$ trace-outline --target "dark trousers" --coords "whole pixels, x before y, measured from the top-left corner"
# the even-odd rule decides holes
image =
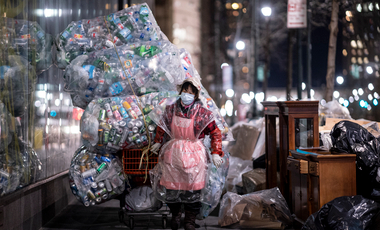
[[[167,204],[169,208],[173,214],[176,214],[181,211],[181,208],[182,204],[184,205],[184,210],[187,211],[193,212],[198,214],[199,213],[202,206],[201,202],[195,202],[195,203],[167,203]]]

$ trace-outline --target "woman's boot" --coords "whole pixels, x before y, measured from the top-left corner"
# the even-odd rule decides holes
[[[168,204],[169,207],[172,214],[171,225],[171,229],[174,230],[178,230],[180,226],[181,217],[182,215],[181,204]]]
[[[185,215],[184,226],[185,224],[184,229],[187,230],[195,230],[195,223],[196,217],[199,212],[197,210],[197,212],[185,210]]]

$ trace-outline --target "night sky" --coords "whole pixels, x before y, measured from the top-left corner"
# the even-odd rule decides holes
[[[312,87],[317,87],[318,88],[325,84],[325,80],[327,68],[328,42],[329,43],[329,32],[328,28],[324,27],[320,27],[316,28],[313,28],[312,33]],[[271,72],[269,80],[269,87],[286,87],[287,75],[287,69],[281,69],[278,64],[272,61],[270,70]],[[340,25],[338,36],[337,45],[336,68],[336,75],[342,74],[342,67],[341,69],[342,61],[342,42],[341,27]],[[297,86],[298,71],[297,62],[298,59],[297,54],[297,43],[295,43],[293,47],[293,87]],[[303,42],[303,78],[305,82],[307,78],[306,59],[306,37],[304,37]],[[279,49],[283,49],[282,53],[286,55],[282,58],[287,61],[287,50],[288,46],[286,40],[279,45],[276,50]]]

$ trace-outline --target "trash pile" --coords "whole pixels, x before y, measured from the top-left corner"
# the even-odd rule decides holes
[[[116,53],[114,48],[110,49],[93,52],[87,55],[82,55],[75,59],[66,69],[64,77],[65,85],[63,90],[70,93],[75,106],[85,109],[89,102],[95,98],[106,97],[125,96],[135,94],[139,96],[149,93],[161,91],[171,91],[176,90],[175,86],[181,83],[185,78],[184,72],[180,70],[181,64],[179,57],[179,52],[176,47],[167,41],[156,41],[152,42],[147,42],[135,43],[129,46],[119,46]]]
[[[221,227],[237,224],[239,227],[248,228],[282,229],[287,226],[291,226],[293,220],[287,204],[284,198],[278,188],[271,188],[273,189],[264,190],[248,194],[241,196],[235,193],[227,192],[223,197],[220,204],[219,218],[218,223]]]
[[[142,95],[141,97],[130,96],[122,97],[100,98],[96,99],[89,104],[83,114],[81,121],[82,130],[81,134],[86,146],[96,146],[97,150],[103,153],[110,152],[115,152],[124,149],[141,149],[148,146],[149,142],[154,140],[157,125],[152,120],[149,115],[152,110],[157,107],[165,108],[167,104],[176,100],[177,92],[173,91],[162,91]],[[143,108],[141,112],[138,103]]]
[[[380,221],[374,218],[380,214],[380,204],[372,200],[363,197],[359,195],[349,197],[345,196],[337,198],[331,201],[326,204],[317,212],[312,215],[307,219],[305,224],[302,228],[302,230],[336,229],[348,230],[367,229],[378,229]]]
[[[92,150],[92,151],[84,146],[81,146],[75,153],[70,165],[69,176],[70,181],[69,181],[72,192],[76,197],[80,201],[87,207],[91,205],[99,204],[100,203],[113,198],[118,195],[123,193],[125,189],[125,180],[126,180],[121,163],[118,158],[111,154],[99,154]]]
[[[190,54],[184,49],[179,49],[169,42],[158,26],[147,4],[143,3],[122,10],[104,17],[73,22],[54,39],[58,47],[57,62],[59,68],[65,68],[64,83],[64,91],[70,93],[74,105],[85,110],[81,119],[81,133],[83,145],[77,152],[73,158],[70,173],[72,190],[86,206],[99,203],[110,198],[109,194],[105,199],[98,197],[95,190],[91,186],[101,186],[98,173],[108,174],[107,179],[110,175],[110,171],[96,172],[102,164],[108,162],[98,162],[94,159],[102,159],[115,154],[120,150],[129,150],[134,149],[147,150],[153,142],[157,126],[157,118],[162,115],[167,105],[171,105],[177,101],[178,97],[177,85],[181,84],[186,78],[197,78],[200,82],[200,77],[193,64]],[[201,218],[206,217],[216,206],[220,198],[228,168],[228,153],[224,159],[226,163],[218,169],[210,167],[211,179],[207,183],[202,196],[204,207]],[[200,100],[203,107],[212,112],[212,117],[223,134],[223,140],[233,140],[232,135],[218,108],[203,86],[200,91]],[[134,192],[143,191],[147,193],[146,198],[150,200],[150,192],[145,188],[137,187],[129,191],[126,200],[131,210],[136,211],[157,209],[156,202],[152,200],[143,207],[138,207],[133,197]],[[122,167],[115,167],[118,174],[122,175]],[[122,194],[118,186],[113,195]],[[86,158],[84,163],[80,161],[82,155]],[[97,168],[91,165],[94,161],[98,164]]]
[[[20,117],[27,111],[27,107],[31,104],[31,96],[35,89],[35,85],[37,80],[35,70],[33,66],[29,64],[27,60],[21,56],[11,55],[6,58],[0,60],[0,99],[5,105],[10,113],[15,117]]]
[[[81,55],[90,53],[97,50],[100,50],[114,47],[114,45],[118,46],[143,41],[151,41],[162,40],[164,37],[152,13],[147,4],[138,4],[108,15],[109,16],[102,16],[92,19],[84,19],[71,22],[64,31],[63,31],[56,37],[55,42],[58,50],[57,57],[57,63],[58,67],[63,69],[73,61],[77,57]]]
[[[22,56],[11,55],[6,59],[0,60],[0,150],[0,196],[5,195],[36,181],[40,176],[42,172],[41,163],[37,154],[23,139],[23,135],[21,125],[20,118],[27,110],[31,96],[34,91],[34,87],[36,79],[36,75],[33,67]]]
[[[37,22],[34,22],[25,20],[21,20],[4,17],[0,19],[0,29],[2,36],[0,36],[0,48],[1,52],[6,52],[5,57],[9,54],[20,56],[26,59],[31,65],[35,67],[37,74],[49,68],[52,64],[52,57],[51,53],[52,49],[52,36],[44,31]]]

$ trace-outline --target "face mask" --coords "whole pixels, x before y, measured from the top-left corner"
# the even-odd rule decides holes
[[[181,95],[181,99],[184,104],[187,105],[191,104],[194,100],[195,95],[182,92]]]

